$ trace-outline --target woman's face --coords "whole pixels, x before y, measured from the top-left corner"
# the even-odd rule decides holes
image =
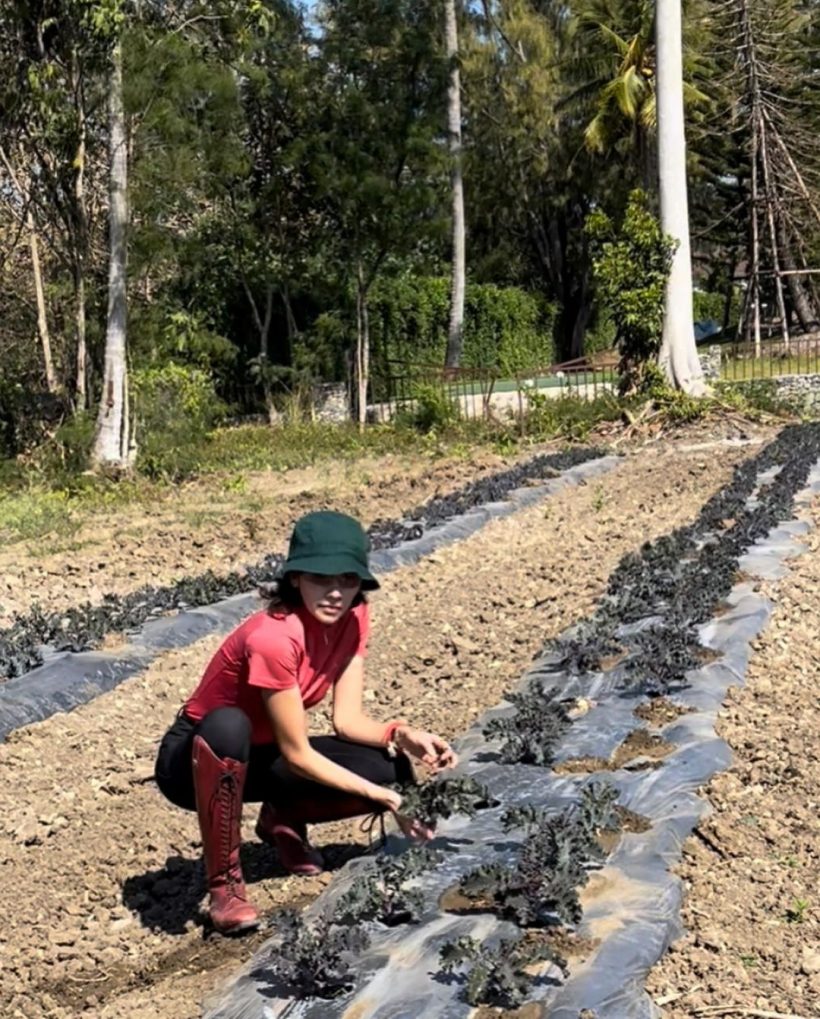
[[[309,573],[299,573],[292,576],[292,582],[299,591],[304,605],[313,617],[323,624],[332,625],[349,610],[361,587],[361,579],[355,574],[328,575]]]

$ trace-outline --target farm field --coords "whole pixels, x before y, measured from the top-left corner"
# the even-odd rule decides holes
[[[0,1011],[3,1016],[192,1018],[201,1014],[201,1000],[251,953],[265,932],[239,941],[203,940],[198,911],[204,894],[195,819],[163,802],[150,780],[156,743],[221,638],[211,637],[158,658],[147,671],[81,709],[21,730],[0,746],[0,766],[7,778],[0,796],[0,850],[4,864],[0,900],[8,920],[0,936],[0,961],[4,974]],[[631,449],[613,472],[486,526],[471,538],[388,575],[372,602],[374,625],[369,662],[371,708],[376,716],[410,715],[454,738],[514,683],[547,639],[590,612],[622,554],[691,520],[704,502],[730,479],[732,469],[776,434],[772,427],[743,427],[747,445],[724,443],[740,436],[736,425],[713,432],[701,425],[661,442]],[[721,726],[737,755],[735,766],[708,789],[716,812],[688,844],[682,874],[692,891],[684,921],[691,932],[653,974],[652,992],[674,1019],[724,1004],[810,1015],[818,997],[817,938],[817,703],[812,681],[817,652],[812,627],[820,575],[817,534],[788,577],[767,588],[779,607],[758,644],[746,690],[731,695]],[[249,525],[236,500],[220,504],[196,487],[141,519],[94,524],[72,547],[49,554],[19,546],[5,551],[5,614],[39,603],[54,607],[212,568],[222,572],[280,548],[293,518],[324,505],[355,512],[366,521],[391,516],[504,465],[500,457],[482,456],[435,463],[418,459],[360,464],[349,474],[313,469],[249,481],[264,502]],[[286,878],[271,853],[251,837],[256,811],[247,810],[243,859],[254,902],[266,912],[308,902],[331,878]],[[342,844],[367,842],[355,824],[315,828],[314,839],[338,865],[350,854]],[[327,716],[317,712],[316,729],[327,728]],[[810,511],[820,524],[820,504]]]

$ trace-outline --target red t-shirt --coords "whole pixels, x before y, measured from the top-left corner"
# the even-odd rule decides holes
[[[343,618],[329,626],[319,622],[304,608],[281,613],[258,612],[245,621],[228,636],[211,660],[197,688],[184,705],[185,714],[196,723],[216,707],[237,706],[247,714],[252,724],[252,743],[273,743],[273,732],[259,688],[278,690],[299,688],[306,709],[320,702],[332,684],[338,680],[353,657],[364,655],[369,631],[369,611],[366,603],[361,603],[347,612]]]

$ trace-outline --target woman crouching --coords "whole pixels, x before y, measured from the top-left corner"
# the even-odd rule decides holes
[[[260,918],[246,896],[239,855],[242,802],[262,802],[255,834],[276,848],[282,866],[292,874],[313,875],[323,870],[322,856],[307,841],[307,824],[344,819],[368,813],[392,811],[405,834],[421,840],[432,836],[430,829],[400,813],[401,795],[389,787],[414,781],[408,753],[437,771],[457,763],[446,740],[397,720],[378,723],[363,711],[364,657],[370,628],[365,592],[379,587],[368,567],[368,538],[357,521],[341,513],[322,511],[303,516],[294,527],[282,576],[267,609],[251,616],[226,638],[160,744],[154,775],[161,792],[175,805],[198,812],[210,899],[209,912],[214,928],[223,933],[235,933],[257,927]],[[308,737],[306,713],[331,691],[334,736]]]

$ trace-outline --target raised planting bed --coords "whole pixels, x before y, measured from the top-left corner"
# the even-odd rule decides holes
[[[695,522],[623,558],[593,616],[549,645],[508,702],[479,720],[460,742],[459,776],[479,783],[472,803],[462,803],[467,788],[441,781],[437,799],[459,813],[441,821],[430,854],[408,853],[389,863],[367,859],[350,863],[300,918],[292,918],[208,1006],[207,1019],[259,1019],[277,1016],[371,1019],[474,1016],[474,1009],[529,1007],[527,1014],[562,1019],[628,1019],[658,1014],[643,989],[648,971],[679,932],[680,883],[668,871],[705,808],[696,791],[716,772],[729,764],[728,748],[714,734],[715,716],[729,686],[742,683],[751,641],[766,623],[771,605],[755,591],[755,578],[781,576],[808,526],[792,519],[798,506],[820,490],[820,425],[788,427],[754,459],[743,464],[725,489],[706,503]],[[331,948],[321,958],[335,973],[334,988],[305,987],[293,974],[304,971],[293,955],[310,937]],[[603,768],[565,772],[567,761],[604,761]],[[390,838],[386,849],[389,859],[406,849],[406,843]],[[350,914],[351,895],[360,907]]]
[[[165,587],[146,586],[126,596],[109,595],[98,605],[86,603],[64,613],[46,613],[36,608],[0,633],[0,741],[13,729],[83,704],[144,669],[159,654],[168,649],[185,646],[213,632],[225,632],[258,608],[257,585],[275,577],[284,559],[280,553],[272,553],[246,570],[221,576],[208,572]],[[374,550],[370,561],[379,573],[419,560],[439,547],[473,534],[484,523],[611,469],[619,460],[593,448],[578,448],[555,454],[539,455],[508,470],[477,480],[447,495],[437,496],[398,519],[376,521],[368,531]],[[114,635],[118,637],[116,650],[106,650],[103,645]]]

